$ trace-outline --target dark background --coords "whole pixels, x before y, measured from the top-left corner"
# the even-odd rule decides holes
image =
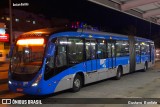
[[[151,39],[155,41],[157,47],[160,47],[160,43],[158,39],[160,34],[160,26],[137,18],[114,10],[92,3],[86,0],[12,0],[13,3],[29,3],[29,7],[11,7],[13,8],[27,11],[32,12],[37,14],[41,14],[45,15],[45,17],[49,19],[54,17],[59,18],[65,18],[71,21],[77,21],[84,22],[88,24],[99,28],[104,30],[108,32],[118,33],[123,34],[134,35]],[[9,6],[9,0],[1,0],[0,3],[0,8],[8,8]]]

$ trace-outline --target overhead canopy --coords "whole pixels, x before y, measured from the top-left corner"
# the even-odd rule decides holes
[[[160,25],[160,0],[88,0],[88,1],[104,6],[121,12],[137,17],[141,19],[146,20],[153,23]]]

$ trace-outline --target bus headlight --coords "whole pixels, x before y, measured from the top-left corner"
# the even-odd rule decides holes
[[[8,83],[11,84],[13,83],[9,80]]]
[[[33,83],[32,86],[35,87],[37,86],[42,77],[42,75],[41,73]]]
[[[35,87],[39,84],[37,83],[33,83],[32,86]]]

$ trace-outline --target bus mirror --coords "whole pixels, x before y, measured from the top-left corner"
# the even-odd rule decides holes
[[[47,59],[48,57],[52,57],[54,55],[55,45],[53,43],[49,43],[48,48],[46,54]]]

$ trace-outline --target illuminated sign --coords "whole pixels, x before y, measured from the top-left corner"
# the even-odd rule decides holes
[[[7,34],[0,34],[0,42],[9,42],[9,35]]]
[[[42,38],[38,38],[40,39],[21,39],[17,41],[17,45],[43,45],[44,43],[44,39]]]

